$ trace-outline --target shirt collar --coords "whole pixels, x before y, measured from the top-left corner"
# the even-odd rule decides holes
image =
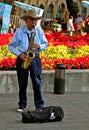
[[[28,29],[26,25],[25,25],[23,29],[23,32],[28,33],[33,33],[34,31],[34,29],[30,30],[32,31],[28,30]]]

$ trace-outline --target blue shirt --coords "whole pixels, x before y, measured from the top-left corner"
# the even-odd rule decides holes
[[[9,50],[17,56],[18,56],[22,53],[26,53],[29,45],[29,41],[27,33],[29,32],[30,33],[34,31],[34,29],[31,31],[29,31],[26,25],[22,27],[17,29],[17,31],[16,31],[12,40],[8,46]],[[42,28],[37,26],[35,27],[36,33],[34,40],[34,43],[36,43],[40,45],[40,49],[35,50],[34,53],[38,53],[39,55],[40,51],[47,49],[45,48],[47,48],[48,42],[44,34],[44,31],[41,29]]]

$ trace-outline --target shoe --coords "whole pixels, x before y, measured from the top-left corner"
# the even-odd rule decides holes
[[[23,112],[25,108],[23,107],[19,107],[18,109],[17,107],[17,112]]]

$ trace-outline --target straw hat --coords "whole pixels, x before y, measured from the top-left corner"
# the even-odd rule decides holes
[[[25,15],[24,14],[21,18],[22,20],[26,20],[28,18],[33,18],[38,20],[41,19],[41,16],[37,16],[36,11],[34,10],[28,10]]]

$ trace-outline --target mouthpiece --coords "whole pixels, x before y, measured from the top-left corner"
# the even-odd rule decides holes
[[[33,23],[32,27],[34,28],[35,26]]]

